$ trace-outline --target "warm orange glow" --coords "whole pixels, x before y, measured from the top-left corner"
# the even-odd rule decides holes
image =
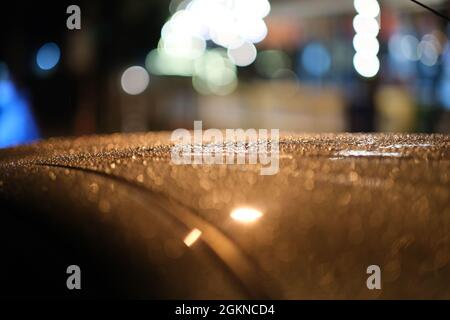
[[[235,220],[239,222],[246,223],[250,223],[255,221],[262,217],[262,212],[256,209],[245,207],[241,208],[238,208],[232,211],[230,215]]]
[[[188,247],[190,247],[198,240],[202,233],[201,231],[195,228],[185,237],[184,242]]]

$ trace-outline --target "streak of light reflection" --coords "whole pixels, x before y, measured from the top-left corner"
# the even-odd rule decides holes
[[[195,228],[185,237],[184,242],[187,245],[185,246],[191,247],[200,237],[202,233],[201,231]]]
[[[239,222],[245,223],[249,223],[254,222],[262,217],[262,212],[256,209],[247,207],[243,207],[235,209],[231,212],[230,216],[235,220]]]

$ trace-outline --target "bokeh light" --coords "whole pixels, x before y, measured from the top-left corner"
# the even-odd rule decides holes
[[[450,78],[444,78],[439,87],[438,88],[438,96],[441,102],[446,109],[450,110]]]
[[[368,36],[364,34],[357,33],[354,37],[353,40],[353,46],[356,52],[365,52],[368,54],[377,55],[379,51],[379,44],[378,40],[374,37]]]
[[[41,70],[45,70],[45,71],[53,69],[58,63],[60,59],[60,50],[59,46],[55,43],[51,42],[52,43],[47,43],[40,47],[37,53],[36,58],[36,63]]]
[[[193,81],[193,85],[197,92],[206,95],[212,94],[219,95],[226,95],[231,93],[236,89],[237,85],[236,67],[228,58],[225,52],[220,49],[214,49],[208,51],[201,57],[195,61]]]
[[[328,51],[322,44],[315,42],[309,44],[304,48],[302,56],[302,64],[304,69],[309,73],[314,76],[321,76],[328,72],[330,68],[331,63],[331,59],[330,55]]]
[[[230,215],[233,220],[244,223],[249,223],[254,222],[261,218],[263,216],[262,212],[256,209],[247,207],[241,207],[243,208],[238,208],[232,211]]]
[[[378,72],[380,68],[380,62],[377,56],[380,46],[377,37],[380,27],[378,20],[380,12],[380,7],[377,0],[354,0],[354,6],[357,12],[357,13],[353,20],[353,26],[355,33],[353,40],[353,47],[356,52],[353,59],[353,65],[358,74],[366,78],[374,77]]]
[[[125,70],[122,75],[121,80],[121,85],[123,90],[127,93],[131,95],[137,95],[143,92],[147,87],[149,83],[149,76],[146,70],[139,66],[132,66]]]
[[[374,37],[378,35],[379,31],[379,26],[378,21],[374,18],[363,16],[359,14],[354,17],[353,22],[353,26],[356,33],[362,33],[368,36],[372,36]]]
[[[233,63],[238,66],[243,67],[247,66],[251,64],[255,61],[257,55],[257,51],[255,46],[250,42],[244,42],[241,46],[236,48],[230,49],[228,49],[227,54],[228,52],[228,56]]]
[[[380,67],[380,63],[378,57],[374,55],[367,55],[357,52],[354,57],[353,62],[355,68],[358,73],[363,76],[368,78],[373,77],[378,73]]]
[[[200,37],[204,40],[212,40],[215,44],[223,47],[232,49],[241,46],[244,41],[249,41],[253,43],[257,43],[263,40],[267,34],[267,27],[263,19],[270,13],[270,4],[268,0],[227,1],[215,0],[193,0],[186,3],[172,4],[172,7],[177,6],[175,12],[165,25],[163,26],[161,34],[163,39],[169,37],[171,33],[182,33],[189,36],[196,36]]]
[[[5,79],[0,79],[0,107],[9,103],[12,99],[14,95],[14,87],[12,82]]]
[[[377,17],[380,13],[380,7],[377,1],[378,0],[354,0],[354,6],[357,12],[362,16],[373,18]]]
[[[5,63],[0,63],[0,148],[8,147],[23,143],[30,142],[39,138],[39,132],[33,117],[29,104],[10,78],[8,68]]]
[[[193,62],[191,59],[183,57],[177,57],[167,54],[165,50],[153,49],[155,50],[150,51],[146,58],[145,65],[146,69],[152,74],[156,75],[179,76],[193,76]]]
[[[287,69],[292,69],[292,63],[291,59],[288,54],[280,50],[266,50],[264,51],[260,51],[256,58],[255,67],[259,74],[266,77],[272,77],[278,70]]]
[[[248,19],[243,19],[238,22],[237,25],[241,33],[242,38],[253,43],[258,43],[265,39],[267,35],[268,31],[267,27],[265,23],[262,19],[254,19],[250,18]]]
[[[420,61],[425,65],[430,67],[435,65],[437,63],[439,56],[438,51],[434,44],[432,42],[428,41],[421,41],[418,46],[418,53],[420,57]]]
[[[203,53],[205,51],[206,45],[205,41],[201,38],[193,36],[188,36],[184,34],[171,34],[171,35],[162,40],[161,43],[164,50],[167,54],[172,56],[181,58],[194,59],[200,57]]]
[[[238,16],[253,16],[261,19],[267,16],[270,12],[271,8],[270,4],[268,0],[246,0],[244,1],[235,1],[235,10]]]
[[[261,42],[267,36],[268,30],[264,18],[269,14],[271,7],[268,0],[227,1],[217,0],[192,0],[188,1],[172,0],[169,8],[172,15],[161,28],[161,37],[157,50],[152,50],[146,57],[146,67],[149,72],[156,75],[192,76],[192,83],[195,90],[202,94],[227,95],[235,90],[238,82],[235,66],[244,67],[251,65],[257,57],[257,50],[254,44]],[[223,51],[217,51],[216,46],[226,49],[226,56],[223,56]]]
[[[401,51],[405,58],[411,61],[416,61],[420,59],[420,55],[418,49],[419,41],[415,36],[411,35],[403,35],[405,36],[401,37],[400,43],[400,47]]]

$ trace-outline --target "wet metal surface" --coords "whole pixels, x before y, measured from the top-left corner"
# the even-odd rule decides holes
[[[231,272],[249,296],[288,298],[450,298],[450,137],[442,135],[374,134],[283,135],[280,141],[280,172],[272,176],[261,176],[259,165],[172,165],[170,159],[170,133],[156,133],[84,137],[72,139],[54,139],[27,146],[0,151],[0,197],[11,202],[29,201],[31,205],[46,206],[41,202],[54,203],[55,216],[67,214],[70,222],[79,221],[118,226],[127,246],[144,246],[148,260],[164,258],[162,262],[175,278],[181,267],[203,258],[189,255],[203,243]],[[220,276],[220,267],[196,271],[197,277],[184,276],[186,286],[198,288],[206,287],[207,297],[240,297],[227,276]],[[376,264],[380,266],[382,273],[382,290],[368,290],[366,286],[366,267]],[[173,225],[179,224],[180,228],[158,228],[165,216],[171,216]],[[179,291],[194,298],[204,296]],[[148,213],[161,210],[163,217]],[[191,282],[205,279],[202,285]]]

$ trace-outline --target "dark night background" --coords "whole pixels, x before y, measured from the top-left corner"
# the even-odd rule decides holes
[[[207,127],[275,127],[284,130],[329,132],[356,131],[449,132],[450,88],[449,66],[448,22],[407,0],[390,2],[380,1],[382,7],[379,56],[381,67],[376,77],[368,79],[359,76],[352,67],[352,19],[355,13],[350,0],[346,0],[347,10],[336,2],[321,7],[324,1],[295,0],[271,1],[272,11],[265,20],[268,26],[268,37],[256,46],[259,52],[270,51],[287,56],[289,60],[273,78],[261,74],[261,68],[268,60],[258,60],[250,66],[236,68],[239,84],[233,93],[225,95],[200,95],[192,86],[190,77],[155,75],[150,72],[150,85],[144,93],[134,96],[124,94],[120,87],[120,75],[125,68],[134,65],[144,66],[147,54],[158,45],[162,27],[180,1],[98,1],[25,1],[5,2],[0,13],[0,62],[4,75],[28,105],[30,118],[36,127],[32,134],[20,133],[20,129],[6,129],[6,125],[23,128],[22,122],[4,118],[4,129],[0,133],[1,147],[27,142],[39,138],[100,133],[163,130],[192,126],[193,120],[202,119]],[[411,62],[406,76],[396,69],[400,64],[390,62],[389,42],[397,32],[414,35],[418,40],[426,34],[438,35],[442,52],[434,67],[423,66],[420,61]],[[311,43],[327,48],[326,54],[331,58],[331,68],[319,76],[308,75],[308,65],[302,65],[302,54]],[[61,57],[56,67],[45,73],[37,67],[35,59],[38,49],[47,42],[55,42],[61,50]],[[81,7],[82,30],[67,30],[66,25],[66,8],[73,3]],[[437,0],[429,4],[444,14],[449,13],[449,2]],[[218,47],[208,40],[207,50]],[[264,92],[272,92],[272,97],[265,97]],[[296,94],[287,95],[293,87]],[[328,5],[328,13],[322,9]]]

